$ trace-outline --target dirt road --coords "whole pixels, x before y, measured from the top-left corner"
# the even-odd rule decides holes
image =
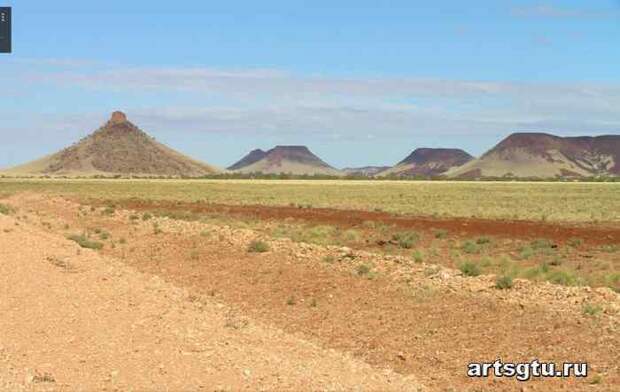
[[[58,235],[45,232],[27,223],[19,223],[12,217],[0,215],[0,358],[0,390],[195,390],[320,389],[419,390],[414,378],[374,367],[340,352],[324,349],[297,337],[237,315],[228,306],[206,298],[198,301],[186,291],[88,249],[82,249]],[[243,322],[244,329],[235,328],[235,322]]]

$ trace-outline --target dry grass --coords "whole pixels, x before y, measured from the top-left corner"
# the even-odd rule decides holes
[[[0,179],[0,192],[7,193],[22,191],[50,192],[56,194],[73,194],[83,197],[116,200],[132,198],[155,200],[201,201],[213,203],[271,205],[286,205],[297,204],[346,209],[377,210],[400,214],[422,215],[442,217],[466,217],[537,220],[567,222],[620,222],[620,183],[592,183],[496,182],[458,182],[424,181],[415,182],[351,181],[328,180],[322,181],[284,180],[134,180]]]

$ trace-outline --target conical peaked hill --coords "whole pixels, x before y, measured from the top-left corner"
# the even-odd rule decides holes
[[[128,175],[151,176],[171,176],[196,177],[213,173],[218,171],[214,167],[188,157],[156,141],[128,120],[123,112],[114,112],[108,122],[103,126],[77,143],[54,154],[40,159],[8,170],[7,174],[72,175]]]
[[[262,154],[256,150],[249,154],[230,168],[235,167],[233,170],[242,173],[284,174],[305,175],[343,175],[340,171],[327,164],[314,154],[305,146],[277,146]]]
[[[466,178],[489,177],[517,177],[526,178],[533,177],[542,178],[565,177],[620,176],[620,135],[611,135],[591,137],[587,136],[579,137],[561,137],[544,133],[513,133],[479,158],[449,172],[449,176]]]
[[[411,154],[393,167],[379,173],[380,176],[436,176],[441,175],[452,168],[460,166],[475,158],[461,149],[441,148],[419,148],[414,150]]]

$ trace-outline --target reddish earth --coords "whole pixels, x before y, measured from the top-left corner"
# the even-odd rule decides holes
[[[337,225],[343,227],[352,227],[370,221],[391,225],[402,228],[423,230],[442,229],[465,236],[488,235],[518,239],[529,239],[544,238],[563,243],[571,238],[578,238],[592,245],[613,244],[620,244],[620,227],[595,225],[583,225],[577,226],[529,221],[499,220],[464,218],[443,218],[399,216],[384,212],[319,208],[308,209],[285,206],[229,205],[189,202],[133,200],[115,202],[122,207],[137,210],[151,210],[174,211],[197,213],[217,213],[254,218],[264,220],[281,220],[291,218],[313,223]],[[101,205],[102,201],[91,201],[95,204]]]
[[[131,220],[132,211],[117,210],[111,217],[101,213],[104,209],[80,211],[79,205],[65,200],[21,196],[11,200],[21,215],[31,210],[20,224],[46,231],[60,242],[58,233],[92,232],[96,228],[111,233],[100,254],[107,260],[118,260],[141,272],[162,277],[171,285],[188,289],[188,303],[223,304],[236,311],[227,317],[225,327],[244,336],[262,332],[247,327],[259,323],[321,348],[322,352],[343,353],[368,366],[366,382],[375,381],[360,388],[370,390],[382,390],[405,379],[395,378],[389,381],[379,376],[385,369],[420,382],[430,391],[613,391],[620,385],[618,319],[619,297],[609,289],[571,288],[518,280],[512,290],[495,290],[493,277],[465,278],[449,271],[422,264],[407,264],[406,260],[364,253],[340,253],[333,249],[270,239],[271,251],[264,253],[248,253],[246,245],[260,234],[251,231],[169,219]],[[588,361],[592,378],[544,379],[523,383],[504,378],[468,379],[464,372],[469,361],[492,361],[499,358],[509,361],[528,361],[535,358],[551,362]],[[327,210],[312,211],[292,209],[253,208],[258,214],[277,211],[281,218],[298,211],[312,217],[335,216],[333,223],[351,224],[338,212]],[[160,328],[177,330],[181,339],[187,332],[185,322],[165,318]],[[253,349],[245,356],[226,357],[228,361],[243,361],[246,367],[257,361],[268,369]],[[587,316],[581,311],[585,303],[600,304],[602,311],[598,316]],[[124,304],[135,302],[129,295],[116,304],[125,318],[132,313]],[[48,271],[38,274],[35,268],[28,271],[27,276],[42,284]],[[253,386],[276,385],[277,379],[265,375]],[[315,358],[317,351],[303,353],[297,343],[287,343],[293,352]],[[244,340],[230,336],[231,346],[243,353]],[[360,275],[357,268],[362,263],[370,266],[376,275]],[[162,382],[179,382],[180,373],[168,373]],[[324,385],[339,374],[331,373],[319,379],[316,385]],[[308,365],[315,376],[325,370],[314,362]],[[244,208],[218,206],[233,213],[248,213]],[[384,214],[359,214],[354,219],[376,216],[399,220]],[[80,292],[76,292],[71,306],[82,306]],[[106,284],[115,285],[118,279],[112,272]],[[261,349],[276,343],[272,340],[261,340]],[[134,202],[137,208],[153,208],[150,204]],[[48,315],[42,314],[36,320],[44,326]],[[38,287],[34,284],[22,290],[24,295]],[[324,262],[324,255],[334,255],[334,262]],[[187,310],[190,318],[206,316]],[[118,295],[124,296],[128,286],[124,283]],[[232,362],[222,362],[219,368],[228,369]],[[302,378],[287,380],[297,387]],[[268,357],[278,361],[278,353],[270,353]],[[142,339],[148,340],[149,331],[144,329]],[[33,249],[46,244],[33,242]],[[28,265],[27,260],[20,260],[17,265]],[[18,308],[12,317],[21,318]],[[8,239],[7,246],[20,239]],[[184,211],[193,206],[180,204]]]

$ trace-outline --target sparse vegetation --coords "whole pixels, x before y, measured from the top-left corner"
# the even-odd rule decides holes
[[[77,243],[80,247],[85,248],[98,250],[103,248],[103,243],[95,241],[89,239],[86,235],[82,234],[83,235],[71,235],[67,237],[69,239]]]
[[[593,375],[589,383],[592,385],[597,385],[602,383],[603,379],[601,375],[599,374]]]
[[[331,255],[326,255],[328,256],[323,257],[322,261],[326,263],[331,264],[335,262],[335,257]]]
[[[461,248],[464,253],[471,254],[479,253],[480,249],[480,247],[475,243],[471,241],[466,241],[462,246]]]
[[[552,271],[547,274],[546,279],[551,282],[557,284],[568,286],[573,286],[578,285],[581,281],[575,274],[569,271],[564,271],[560,270],[558,271]]]
[[[361,264],[357,266],[356,270],[357,274],[361,276],[366,275],[371,271],[371,267],[365,264]]]
[[[586,303],[583,307],[583,313],[586,315],[591,316],[595,316],[600,313],[602,309],[600,305],[594,305],[590,303]]]
[[[370,211],[378,209],[393,213],[450,217],[469,217],[472,211],[476,211],[479,218],[541,220],[541,211],[545,211],[548,221],[592,222],[592,216],[601,221],[620,221],[616,211],[620,210],[620,201],[617,183],[535,183],[418,181],[412,182],[328,180],[303,181],[269,180],[175,180],[159,181],[135,179],[130,182],[110,180],[57,181],[53,182],[35,179],[1,179],[3,191],[10,193],[26,190],[31,191],[43,190],[56,194],[77,194],[85,197],[117,200],[135,197],[139,199],[192,201],[200,199],[210,203],[284,205],[295,203],[317,207],[330,207],[364,209]],[[478,205],[484,205],[485,209],[479,209]]]
[[[415,250],[413,254],[413,258],[415,263],[422,263],[424,258],[424,257],[421,251],[419,250]]]
[[[248,252],[253,253],[261,253],[268,252],[270,249],[269,244],[263,241],[259,240],[253,240],[248,246]]]
[[[476,239],[476,244],[481,245],[489,244],[491,243],[491,239],[489,237],[485,236],[482,236]]]
[[[436,229],[434,233],[435,237],[435,238],[440,239],[446,238],[448,234],[448,231],[444,229],[438,229],[437,231]]]
[[[397,242],[399,247],[405,249],[409,249],[413,248],[419,239],[419,235],[415,232],[400,232],[402,233],[397,233],[393,235],[392,239]]]
[[[480,275],[481,271],[480,272],[480,268],[476,263],[470,262],[464,262],[459,265],[459,269],[463,274],[464,276],[473,277]]]
[[[513,280],[512,276],[504,275],[497,278],[496,281],[495,287],[499,289],[507,289],[512,288],[513,284]]]
[[[12,214],[13,209],[9,206],[5,204],[0,203],[0,214],[5,215],[9,215],[11,212]]]
[[[531,242],[530,245],[532,249],[536,250],[552,248],[553,245],[549,240],[545,239],[536,239]]]

